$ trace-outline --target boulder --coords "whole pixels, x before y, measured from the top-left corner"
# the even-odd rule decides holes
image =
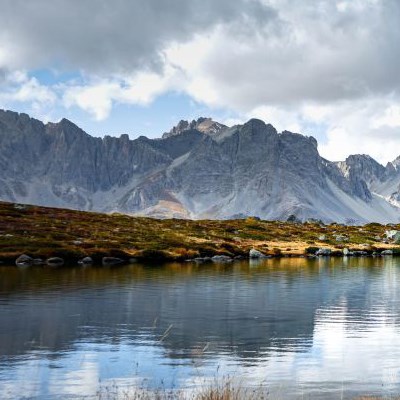
[[[393,240],[392,238],[394,244],[400,244],[400,233],[399,231],[394,235]]]
[[[387,239],[392,240],[393,240],[395,236],[400,232],[396,230],[387,230],[386,232],[385,230],[385,235]]]
[[[320,235],[318,238],[319,241],[326,241],[327,239],[326,235],[322,234],[324,235]]]
[[[63,259],[59,257],[51,257],[46,260],[46,264],[49,266],[54,267],[60,267],[64,265],[64,259]]]
[[[381,252],[382,257],[383,256],[386,256],[393,255],[393,251],[389,249],[387,250],[385,250]]]
[[[333,236],[335,237],[334,238],[336,242],[344,242],[349,240],[347,236],[346,235],[338,234]]]
[[[220,263],[231,262],[233,261],[231,257],[224,255],[216,255],[211,258],[212,262],[216,262]]]
[[[22,254],[16,259],[15,264],[19,267],[25,267],[32,266],[34,263],[34,259],[28,255]]]
[[[102,260],[102,265],[105,266],[112,266],[119,265],[125,262],[124,261],[124,260],[120,258],[114,257],[103,257]]]
[[[353,254],[353,256],[359,256],[357,257],[364,256],[368,256],[368,252],[360,250],[357,250],[352,252]]]
[[[267,256],[261,252],[255,249],[251,249],[249,252],[249,258],[254,259],[263,258],[267,258]]]
[[[320,250],[319,248],[315,254],[317,256],[329,256],[331,253],[331,249],[327,248],[320,248]]]
[[[211,257],[197,257],[193,259],[194,262],[199,263],[210,262],[212,260]]]
[[[78,264],[85,265],[89,265],[93,264],[93,260],[92,258],[87,256],[82,259],[78,261]]]

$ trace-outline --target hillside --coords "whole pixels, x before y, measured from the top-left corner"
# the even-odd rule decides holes
[[[399,246],[385,239],[385,231],[400,229],[400,225],[396,226],[386,226],[378,224],[369,224],[362,227],[336,224],[326,225],[317,222],[309,223],[301,223],[265,221],[254,218],[221,221],[211,220],[200,220],[158,219],[139,217],[133,217],[121,214],[104,214],[0,202],[0,261],[7,263],[14,263],[15,259],[22,254],[44,259],[54,256],[62,257],[68,262],[76,263],[80,259],[86,256],[92,257],[95,263],[100,263],[102,257],[107,256],[121,257],[126,262],[132,258],[151,261],[184,260],[217,255],[238,256],[248,257],[249,250],[254,248],[269,256],[305,256],[306,252],[313,253],[320,247],[331,249],[335,255],[341,255],[344,248],[366,252],[370,254],[390,248],[396,250]]]

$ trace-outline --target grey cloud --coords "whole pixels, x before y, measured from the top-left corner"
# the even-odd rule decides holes
[[[0,85],[6,81],[7,73],[6,69],[0,67]]]
[[[242,51],[226,51],[223,57],[218,57],[222,48],[229,49],[238,39],[227,38],[214,48],[214,54],[210,54],[201,69],[202,73],[213,81],[213,85],[218,86],[222,99],[228,99],[235,108],[248,110],[261,104],[285,105],[308,101],[327,103],[345,99],[351,99],[400,92],[400,27],[400,3],[396,0],[335,1],[327,0],[304,0],[295,3],[287,0],[273,1],[278,16],[271,23],[249,33],[246,39],[253,47]],[[232,22],[229,32],[234,32],[236,22]],[[339,3],[347,4],[347,8],[340,10]]]
[[[171,42],[188,40],[193,36],[217,25],[236,20],[260,21],[272,18],[274,14],[271,8],[260,3],[256,0],[144,0],[37,0],[33,1],[19,0],[0,0],[0,50],[2,45],[9,48],[11,56],[3,67],[36,68],[52,66],[67,69],[80,69],[90,73],[124,73],[146,68],[152,68],[163,65],[158,52]]]
[[[326,103],[400,92],[400,2],[396,0],[304,0],[297,2],[290,0],[37,0],[0,0],[0,68],[20,68],[25,69],[49,67],[74,70],[79,69],[90,75],[127,74],[148,68],[161,70],[165,62],[161,53],[169,44],[189,42],[198,34],[210,33],[211,49],[192,72],[177,64],[177,69],[182,71],[182,91],[189,90],[185,85],[187,76],[204,79],[216,90],[219,104],[240,112],[247,112],[260,105],[294,106],[306,102]],[[2,61],[1,47],[8,49],[9,56]],[[218,39],[211,35],[214,27],[220,27]],[[193,50],[193,58],[199,57]]]

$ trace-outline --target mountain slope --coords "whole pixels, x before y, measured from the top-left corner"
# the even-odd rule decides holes
[[[266,219],[287,219],[291,214],[301,219],[315,218],[330,221],[361,223],[369,221],[386,222],[398,222],[400,214],[400,174],[397,167],[400,161],[395,161],[384,167],[368,156],[362,155],[349,156],[344,162],[330,162],[319,156],[316,139],[287,131],[278,133],[272,125],[253,119],[244,124],[229,128],[208,118],[200,118],[193,122],[182,121],[161,139],[149,139],[143,136],[131,141],[128,136],[96,138],[92,137],[68,120],[45,124],[26,115],[0,110],[0,199],[41,205],[67,207],[85,210],[112,211],[161,217],[206,218],[235,218],[251,215]]]

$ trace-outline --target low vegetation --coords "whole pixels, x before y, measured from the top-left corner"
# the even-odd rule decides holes
[[[0,261],[13,263],[18,256],[25,254],[35,258],[62,257],[66,260],[74,262],[86,256],[92,257],[95,262],[105,256],[159,261],[166,260],[184,260],[217,255],[238,256],[247,256],[250,249],[254,248],[270,256],[303,256],[321,247],[328,247],[334,252],[346,248],[371,252],[387,249],[392,249],[396,252],[400,251],[400,246],[384,240],[386,230],[400,230],[400,225],[387,226],[375,223],[359,226],[347,226],[339,224],[325,225],[317,221],[308,223],[267,221],[252,218],[233,220],[189,220],[169,219],[161,220],[117,214],[105,214],[34,206],[0,202]]]
[[[165,389],[151,390],[134,388],[132,389],[122,389],[117,386],[107,387],[100,390],[97,394],[98,400],[256,400],[279,399],[286,399],[284,393],[271,395],[267,386],[261,386],[250,388],[236,383],[230,378],[221,380],[221,382],[217,380],[210,385],[205,382],[204,388],[197,389],[190,391],[181,389],[169,390]],[[400,400],[399,396],[363,396],[349,397],[349,399],[358,400]],[[300,398],[313,398],[312,395],[303,394]]]
[[[157,390],[135,389],[131,390],[118,388],[117,386],[104,388],[97,393],[98,400],[265,400],[269,398],[266,388],[261,387],[253,388],[246,388],[240,385],[236,385],[230,380],[225,380],[221,382],[216,382],[210,386],[206,384],[204,388],[193,391],[181,390],[171,390],[161,389]]]

